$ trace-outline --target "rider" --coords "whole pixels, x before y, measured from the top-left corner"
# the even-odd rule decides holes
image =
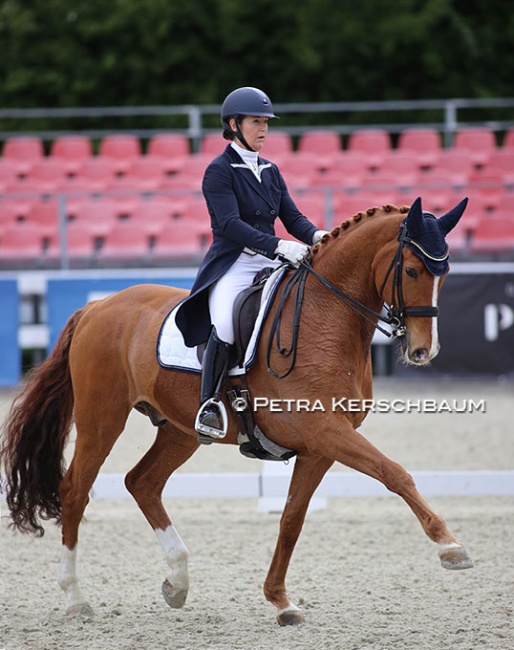
[[[264,145],[270,119],[276,119],[269,97],[258,88],[242,87],[231,92],[222,103],[221,116],[224,138],[230,141],[225,150],[208,165],[203,180],[202,189],[210,216],[213,235],[213,241],[201,265],[189,296],[178,309],[176,321],[189,348],[207,341],[202,363],[200,406],[195,424],[200,442],[207,443],[226,434],[226,422],[220,409],[221,391],[228,367],[230,347],[235,342],[232,315],[233,304],[238,293],[251,284],[256,273],[266,267],[276,267],[284,260],[296,266],[309,252],[309,245],[317,243],[326,231],[320,230],[301,213],[292,199],[277,166],[258,155]],[[278,217],[289,233],[300,241],[279,239],[275,234],[274,223]]]

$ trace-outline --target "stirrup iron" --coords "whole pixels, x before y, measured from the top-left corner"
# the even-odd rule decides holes
[[[224,402],[213,397],[204,402],[198,411],[195,420],[195,429],[197,433],[206,435],[214,439],[221,439],[226,436],[228,429],[228,416]],[[219,411],[222,425],[221,429],[211,427],[200,422],[200,417],[204,408],[210,405],[214,405]]]

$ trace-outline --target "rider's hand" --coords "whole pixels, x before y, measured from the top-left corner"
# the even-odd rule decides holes
[[[325,234],[329,234],[329,231],[323,230],[316,230],[313,236],[313,245],[317,244],[322,238]]]
[[[280,239],[274,254],[294,265],[298,265],[304,258],[308,256],[310,250],[307,245],[293,241]]]

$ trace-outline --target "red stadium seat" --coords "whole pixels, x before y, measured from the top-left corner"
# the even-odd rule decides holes
[[[105,191],[116,175],[117,168],[111,159],[105,158],[94,157],[83,162],[78,170],[77,174],[70,184],[70,191],[85,191],[93,193]]]
[[[108,190],[132,190],[136,192],[149,192],[156,191],[164,187],[167,176],[168,167],[163,159],[155,156],[150,157],[146,156],[142,156],[134,159],[126,169],[126,173],[122,176],[116,177],[109,182],[107,186]]]
[[[149,236],[141,228],[139,224],[132,221],[128,221],[124,223],[116,223],[105,235],[102,246],[98,253],[98,259],[101,261],[132,261],[137,260],[143,263],[147,263],[150,247]]]
[[[73,261],[80,261],[84,264],[88,264],[92,262],[95,257],[97,246],[97,238],[94,233],[88,227],[82,223],[74,221],[67,222],[66,235],[66,252],[69,259]],[[59,236],[52,238],[52,242],[47,254],[49,258],[56,262],[61,258],[61,244]]]
[[[60,136],[53,141],[50,152],[50,157],[61,161],[65,164],[67,174],[71,175],[75,175],[78,171],[82,162],[93,156],[93,150],[91,141],[87,136],[79,135],[70,135],[68,136]]]
[[[330,168],[333,160],[342,154],[343,150],[340,136],[336,131],[326,130],[312,130],[304,132],[299,138],[297,155],[301,154],[311,158],[313,164],[315,164],[317,169],[324,170]]]
[[[333,160],[330,168],[324,172],[318,174],[314,180],[315,186],[331,187],[340,189],[355,190],[362,186],[364,180],[369,173],[368,163],[368,159],[367,155],[360,152],[352,152],[348,151]]]
[[[420,169],[432,168],[437,162],[441,152],[441,140],[439,132],[435,129],[429,128],[414,128],[408,129],[401,132],[398,139],[398,151],[411,155],[417,163]]]
[[[479,220],[473,233],[471,244],[471,249],[473,252],[510,253],[514,251],[514,220],[511,212],[506,213],[498,211],[494,216],[488,215]]]
[[[263,158],[278,163],[284,158],[291,155],[293,152],[293,148],[291,136],[287,132],[276,130],[270,130],[267,134],[264,145],[259,155]]]
[[[16,191],[19,185],[18,180],[19,182],[18,172],[16,164],[13,164],[7,160],[0,159],[0,192]]]
[[[480,168],[487,164],[490,157],[496,148],[496,142],[494,132],[488,128],[482,127],[471,127],[464,128],[456,132],[453,147],[457,150],[466,152],[470,156],[475,167]]]
[[[281,163],[280,170],[284,178],[287,185],[290,190],[298,189],[307,189],[313,185],[319,173],[318,168],[318,161],[316,157],[310,154],[299,152],[285,158]]]
[[[67,167],[65,163],[57,159],[48,158],[44,158],[36,161],[28,172],[23,183],[25,191],[43,194],[49,194],[56,193],[63,189],[66,184]]]
[[[397,150],[385,158],[381,167],[377,169],[374,173],[366,175],[363,179],[363,184],[365,188],[377,187],[391,187],[397,190],[403,191],[416,185],[421,177],[415,157],[407,153]]]
[[[0,263],[4,262],[29,263],[39,262],[43,260],[44,248],[45,239],[47,235],[44,229],[34,224],[29,224],[23,223],[5,227],[3,231],[0,243]]]
[[[375,169],[379,167],[383,164],[384,160],[391,151],[391,140],[387,131],[380,129],[364,129],[359,131],[355,131],[351,133],[348,140],[347,149],[350,152],[358,152],[366,155],[367,165],[368,169]]]
[[[200,153],[211,158],[216,156],[223,152],[229,142],[225,140],[220,132],[214,133],[209,133],[204,136],[201,142],[200,147]]]
[[[162,231],[162,229],[169,226],[173,226],[176,221],[180,221],[183,217],[185,209],[186,201],[181,198],[177,199],[168,197],[156,197],[149,200],[143,200],[139,201],[136,208],[130,218],[140,228],[141,232],[145,232],[148,236],[155,236]]]
[[[151,255],[153,262],[165,263],[177,260],[193,260],[198,261],[203,256],[212,236],[209,225],[206,227],[193,220],[186,220],[178,221],[171,226],[164,228],[157,237]]]
[[[168,175],[172,175],[178,172],[181,168],[184,162],[191,154],[191,147],[188,139],[185,135],[179,134],[164,133],[155,135],[151,138],[148,144],[146,158],[155,158],[161,161]]]
[[[204,154],[194,154],[185,161],[181,170],[174,176],[164,181],[163,188],[168,189],[173,189],[195,191],[200,191],[205,170],[208,165],[212,160],[211,156]]]
[[[136,136],[128,134],[115,134],[106,136],[101,140],[99,148],[99,157],[110,159],[115,164],[116,172],[120,175],[125,173],[134,159],[142,154],[140,141]]]
[[[103,199],[101,200],[92,200],[84,201],[78,208],[75,214],[71,215],[73,220],[87,228],[96,237],[104,237],[119,220],[118,215],[119,207],[115,201],[111,199]]]
[[[2,154],[3,159],[12,163],[15,167],[18,176],[25,176],[30,170],[34,162],[38,161],[44,156],[44,152],[42,140],[38,137],[26,136],[15,136],[7,139],[3,147]]]
[[[309,218],[309,220],[321,229],[325,229],[326,201],[324,194],[321,192],[310,191],[299,195],[295,195],[294,199],[297,206],[300,211]]]

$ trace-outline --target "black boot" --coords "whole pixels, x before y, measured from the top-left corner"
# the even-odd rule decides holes
[[[198,438],[201,443],[208,444],[214,439],[225,437],[227,430],[227,417],[225,407],[221,400],[221,394],[229,363],[230,344],[221,341],[218,337],[215,328],[213,327],[205,348],[202,363],[202,369],[200,399],[200,407],[195,422],[195,428],[199,435]]]

